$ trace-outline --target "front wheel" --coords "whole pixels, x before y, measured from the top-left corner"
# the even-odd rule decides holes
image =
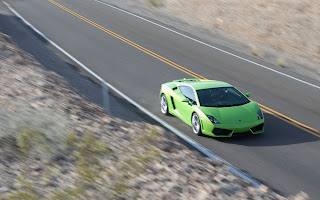
[[[169,115],[169,112],[167,100],[164,94],[162,94],[161,97],[160,102],[161,108],[161,112],[166,115]]]
[[[201,125],[200,120],[197,114],[198,113],[193,113],[192,116],[192,128],[194,133],[198,135],[202,135],[201,130]]]

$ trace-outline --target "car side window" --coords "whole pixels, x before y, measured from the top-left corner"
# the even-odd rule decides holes
[[[179,86],[179,88],[182,94],[187,98],[193,101],[193,102],[191,103],[195,105],[196,103],[196,99],[195,94],[192,88],[187,86]]]

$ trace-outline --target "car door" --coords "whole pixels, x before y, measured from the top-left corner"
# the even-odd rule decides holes
[[[182,94],[183,94],[184,98],[180,99],[181,100],[177,102],[177,110],[178,108],[180,115],[181,113],[181,119],[188,124],[191,124],[191,115],[193,111],[193,110],[192,106],[197,105],[196,97],[194,91],[190,86],[182,85],[178,87]],[[183,99],[185,98],[189,99],[189,102],[183,102]]]

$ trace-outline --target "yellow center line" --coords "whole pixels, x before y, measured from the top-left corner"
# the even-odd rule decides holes
[[[285,118],[280,117],[277,115],[268,110],[266,110],[262,108],[263,111],[276,117],[277,118],[282,120],[288,123],[301,129],[315,136],[320,137],[320,135],[316,134],[318,133],[312,132],[312,131],[305,128],[297,125],[298,124],[295,124],[296,121],[297,123],[297,121],[293,120],[293,121],[295,121],[295,122],[290,121],[291,120],[293,119],[288,120]],[[261,105],[260,103],[259,105]]]
[[[265,106],[259,103],[258,104],[259,106],[266,110],[268,110],[272,112],[276,115],[280,116],[291,121],[292,122],[301,126],[309,129],[313,131],[318,134],[320,134],[320,131],[317,130],[301,123],[291,118],[280,113]]]
[[[206,79],[206,78],[196,73],[177,64],[153,52],[129,40],[115,33],[96,23],[88,19],[69,9],[63,6],[52,0],[48,0],[48,1],[62,9],[79,18],[84,21],[101,30],[132,46],[152,56],[179,70],[190,75],[191,76],[200,79]]]
[[[95,27],[124,42],[157,59],[183,72],[195,78],[200,79],[208,79],[186,68],[181,66],[176,63],[157,54],[133,42],[128,39],[117,34],[94,22],[69,9],[56,2],[52,0],[47,0],[51,3],[71,14],[82,20]],[[301,129],[318,137],[320,137],[320,131],[319,131],[293,119],[278,112],[259,103],[258,103],[261,108],[264,112],[268,113],[284,121]]]

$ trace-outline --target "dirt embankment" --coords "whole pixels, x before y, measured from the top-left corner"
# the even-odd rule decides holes
[[[287,199],[277,194],[273,193],[266,187],[262,190],[255,188],[248,182],[232,174],[224,163],[211,161],[190,150],[178,142],[174,135],[156,126],[141,122],[129,122],[119,119],[110,117],[102,108],[85,100],[72,90],[65,79],[54,73],[46,70],[28,54],[17,48],[8,36],[0,34],[0,178],[0,199],[22,199],[26,200],[43,199],[213,199]],[[307,195],[302,193],[288,198],[291,199],[308,199]]]
[[[164,4],[165,8],[169,13],[180,17],[192,25],[205,27],[213,32],[217,29],[223,29],[231,34],[235,35],[255,44],[259,44],[268,45],[291,55],[303,57],[311,60],[320,63],[320,44],[319,40],[320,32],[320,1],[316,0],[274,0],[270,1],[264,0],[244,0],[240,1],[236,0],[217,0],[213,1],[207,0],[166,0]]]

